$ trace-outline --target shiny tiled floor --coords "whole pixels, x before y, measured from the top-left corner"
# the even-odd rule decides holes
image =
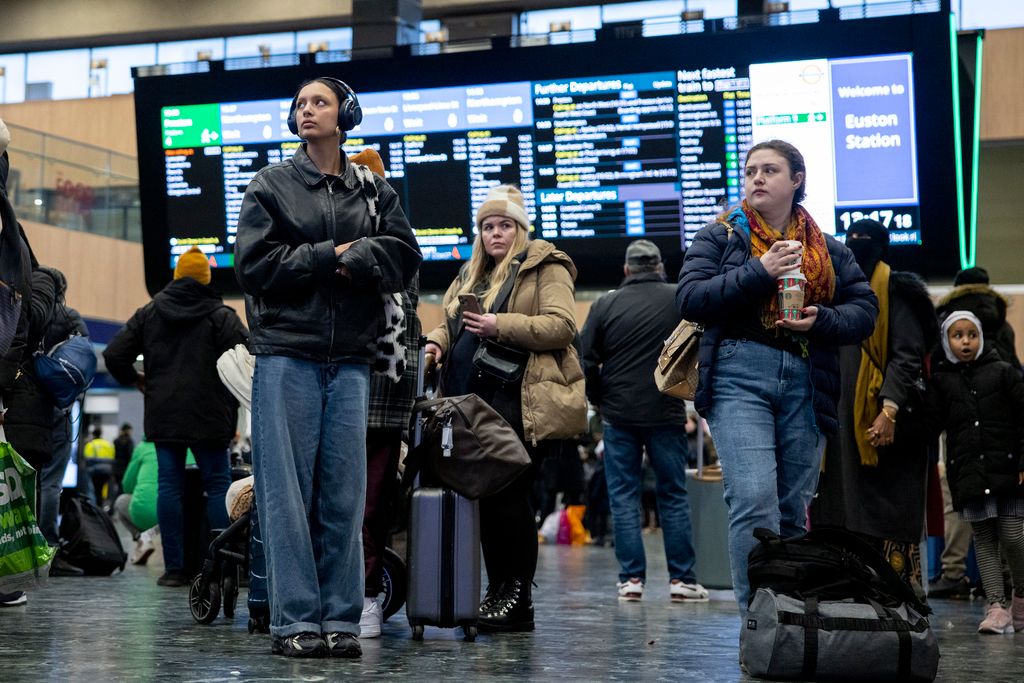
[[[554,680],[693,681],[712,682],[746,680],[737,667],[738,618],[729,592],[714,592],[714,601],[701,605],[669,605],[664,561],[658,557],[659,535],[647,536],[651,564],[648,594],[642,603],[619,604],[615,596],[616,562],[609,548],[546,546],[541,548],[536,595],[538,630],[531,634],[480,637],[475,644],[462,642],[460,633],[427,628],[425,642],[413,642],[401,612],[385,625],[383,638],[363,642],[364,656],[360,661],[322,660],[297,662],[269,654],[269,636],[247,634],[245,609],[231,622],[222,616],[207,627],[192,622],[186,602],[187,589],[165,589],[154,585],[161,568],[158,561],[109,578],[53,578],[44,589],[31,594],[27,607],[0,609],[0,681],[327,681],[352,677],[433,680]],[[933,622],[943,647],[939,681],[1024,681],[1024,636],[981,637],[974,631],[984,608],[979,602],[936,601]]]

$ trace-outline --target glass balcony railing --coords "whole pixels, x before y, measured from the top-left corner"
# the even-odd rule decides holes
[[[8,183],[8,192],[19,219],[34,221],[69,229],[141,243],[141,228],[138,183],[138,166],[136,157],[9,123],[12,141],[9,149],[11,168]]]

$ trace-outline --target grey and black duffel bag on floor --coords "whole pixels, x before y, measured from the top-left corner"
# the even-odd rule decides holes
[[[851,681],[933,681],[936,675],[939,656],[937,641],[926,617],[930,611],[878,553],[861,539],[841,529],[816,529],[803,536],[783,540],[769,530],[757,529],[754,534],[760,542],[750,553],[748,573],[753,594],[740,634],[740,659],[751,676],[779,680]]]

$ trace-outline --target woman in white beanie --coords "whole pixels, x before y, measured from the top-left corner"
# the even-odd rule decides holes
[[[425,351],[443,363],[440,390],[446,395],[476,393],[504,417],[522,438],[535,463],[506,488],[480,500],[481,542],[488,578],[487,594],[481,604],[479,627],[481,631],[528,631],[534,628],[531,588],[537,561],[537,530],[529,497],[539,464],[551,441],[572,437],[586,430],[586,406],[583,375],[573,340],[576,335],[574,299],[575,266],[566,254],[544,240],[529,240],[530,224],[520,191],[512,185],[494,186],[476,215],[476,233],[472,255],[442,299],[446,320],[429,335]],[[479,347],[493,342],[522,351],[522,372],[516,380],[503,381],[488,373],[485,363],[473,360]]]

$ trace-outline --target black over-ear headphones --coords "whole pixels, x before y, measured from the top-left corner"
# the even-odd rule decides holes
[[[337,125],[343,133],[350,131],[361,123],[363,114],[355,92],[345,83],[339,79],[325,76],[316,78],[311,81],[328,81],[336,85],[342,91],[343,95],[340,99]],[[288,128],[292,134],[298,135],[298,125],[296,111],[298,92],[292,100],[287,121]]]

